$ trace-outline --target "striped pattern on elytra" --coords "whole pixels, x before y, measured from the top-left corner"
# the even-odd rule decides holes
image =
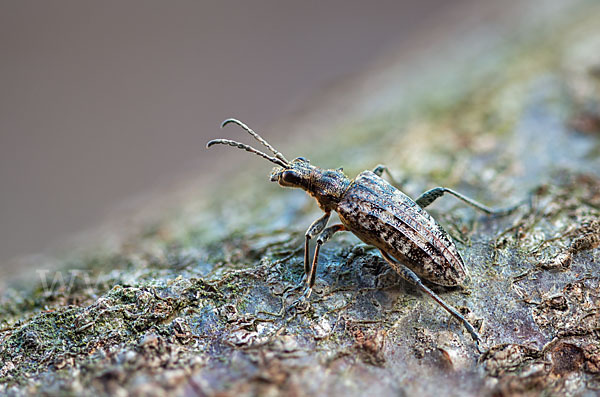
[[[278,165],[271,172],[270,180],[283,187],[300,188],[316,199],[318,205],[325,214],[313,222],[305,234],[304,262],[306,289],[302,297],[293,303],[290,308],[294,307],[301,299],[308,299],[315,283],[320,247],[336,233],[342,231],[350,231],[364,242],[378,248],[382,256],[396,272],[427,294],[464,325],[480,350],[481,338],[470,323],[460,313],[422,283],[421,278],[438,285],[449,286],[460,286],[467,276],[467,270],[454,242],[439,224],[424,209],[436,199],[447,193],[488,214],[504,215],[513,211],[518,205],[503,210],[494,210],[449,188],[439,187],[430,190],[413,200],[380,177],[385,171],[393,179],[386,167],[378,166],[372,171],[364,171],[351,181],[340,169],[324,169],[311,165],[309,161],[301,157],[289,161],[265,140],[243,123],[235,119],[226,119],[220,127],[233,123],[239,125],[271,152],[272,156],[243,143],[226,139],[216,139],[208,142],[207,147],[219,144],[232,146],[258,155]],[[326,227],[332,210],[337,212],[342,223]],[[309,259],[309,241],[318,235],[312,263]]]
[[[410,198],[377,175],[370,171],[364,171],[355,178],[341,200],[336,209],[343,224],[363,241],[385,251],[408,267],[420,277],[435,284],[446,286],[458,286],[465,280],[467,273],[464,263],[454,243],[436,221]]]

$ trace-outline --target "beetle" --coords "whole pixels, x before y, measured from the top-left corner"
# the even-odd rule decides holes
[[[270,179],[283,187],[300,188],[316,199],[318,205],[324,214],[312,223],[305,234],[304,249],[304,273],[307,286],[303,297],[308,298],[315,283],[320,248],[337,232],[350,231],[365,243],[378,248],[384,260],[403,278],[427,294],[463,324],[479,348],[481,338],[472,325],[453,307],[449,305],[423,283],[422,279],[434,284],[449,287],[460,286],[467,277],[468,273],[463,260],[453,240],[425,209],[433,201],[447,193],[490,215],[503,215],[512,212],[518,205],[506,209],[494,210],[449,188],[437,187],[427,191],[414,200],[382,178],[384,172],[391,175],[385,166],[379,165],[373,171],[365,170],[353,179],[348,178],[341,169],[324,169],[310,164],[309,160],[299,157],[289,161],[266,141],[246,125],[237,119],[226,119],[220,127],[233,123],[240,126],[270,151],[273,156],[264,153],[249,145],[226,139],[217,139],[207,142],[207,148],[217,144],[230,145],[258,155],[277,165],[271,172]],[[337,212],[341,223],[326,227],[332,211]],[[318,235],[313,259],[309,261],[309,241]]]

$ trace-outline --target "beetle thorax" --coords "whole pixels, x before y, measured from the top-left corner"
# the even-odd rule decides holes
[[[350,184],[350,180],[345,176],[341,170],[326,170],[316,167],[311,174],[311,184],[307,192],[316,199],[320,208],[327,212],[335,210],[339,202]]]

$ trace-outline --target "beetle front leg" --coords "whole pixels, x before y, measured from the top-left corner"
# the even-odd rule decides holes
[[[382,256],[399,275],[406,280],[416,286],[431,297],[447,311],[462,323],[476,343],[478,349],[481,353],[480,342],[481,344],[481,338],[472,325],[454,308],[446,303],[430,289],[424,285],[419,277],[414,272],[404,265],[398,262],[391,257],[384,251],[380,250]]]
[[[324,215],[313,222],[308,229],[305,234],[304,257],[304,267],[305,275],[308,279],[310,273],[309,252],[309,243],[311,238],[318,234],[322,232],[325,227],[326,226],[331,214],[330,212],[326,212]]]
[[[320,235],[317,240],[317,244],[315,250],[311,269],[309,278],[307,280],[309,289],[313,288],[315,281],[318,262],[318,258],[321,246],[325,243],[330,240],[333,235],[338,232],[346,230],[345,226],[341,224],[336,224],[325,229]]]
[[[309,298],[316,279],[316,273],[320,248],[324,243],[331,239],[334,234],[340,231],[345,231],[346,229],[344,225],[340,224],[337,224],[332,226],[325,229],[319,236],[316,243],[317,243],[315,250],[311,269],[310,270],[310,274],[307,273],[307,286],[304,292],[300,298],[293,302],[291,307],[295,307],[302,299],[307,299]],[[322,217],[313,224],[313,225],[322,219]],[[326,214],[327,216],[330,214]]]
[[[490,215],[506,215],[512,212],[522,204],[518,204],[504,209],[492,209],[478,202],[451,189],[443,187],[438,187],[429,190],[420,195],[415,201],[421,208],[425,208],[438,198],[444,195],[444,193],[448,193],[456,197],[466,203]]]

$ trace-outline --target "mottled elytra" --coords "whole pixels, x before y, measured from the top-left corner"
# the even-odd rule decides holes
[[[350,179],[339,169],[323,169],[312,165],[302,156],[289,161],[260,136],[239,120],[227,118],[220,127],[233,123],[239,125],[269,150],[273,156],[264,153],[248,145],[227,139],[216,139],[208,142],[207,147],[217,144],[230,145],[256,154],[276,164],[269,179],[283,187],[300,188],[315,198],[324,215],[313,222],[305,233],[304,262],[305,279],[307,286],[304,296],[308,298],[315,282],[320,247],[337,232],[350,231],[365,243],[375,246],[390,266],[404,278],[426,293],[463,324],[479,347],[480,337],[473,327],[460,313],[422,283],[421,279],[443,286],[460,286],[468,275],[462,258],[451,238],[424,208],[445,193],[451,194],[468,204],[488,214],[507,214],[517,207],[495,211],[449,188],[439,187],[430,190],[413,200],[381,177],[386,168],[380,165],[372,171],[363,171],[355,179]],[[309,240],[318,235],[312,264],[309,260]],[[337,212],[342,223],[326,227],[332,211]]]

